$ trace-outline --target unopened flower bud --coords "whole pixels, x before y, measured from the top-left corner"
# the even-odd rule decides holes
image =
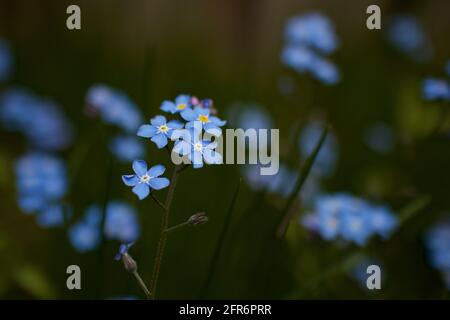
[[[204,212],[200,212],[193,215],[188,219],[188,223],[193,226],[195,226],[203,224],[207,222],[208,220],[208,218]]]
[[[125,268],[128,272],[133,273],[137,271],[137,264],[135,260],[127,253],[126,252],[123,256],[122,254],[122,260]]]

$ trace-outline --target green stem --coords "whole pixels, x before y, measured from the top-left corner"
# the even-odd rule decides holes
[[[137,271],[134,271],[133,274],[137,281],[140,286],[144,292],[147,298],[149,299],[151,296],[150,292],[146,286],[144,282]]]
[[[166,233],[170,232],[179,228],[189,225],[189,221],[187,221],[182,223],[181,223],[177,225],[170,227],[166,229],[165,230]]]
[[[151,298],[154,299],[156,298],[156,293],[159,276],[161,266],[165,248],[167,238],[167,234],[166,230],[169,224],[169,218],[171,205],[176,185],[178,173],[180,166],[176,166],[173,171],[171,182],[169,188],[166,199],[164,212],[161,223],[161,228],[154,265],[153,268],[152,278],[150,288],[151,286]]]
[[[159,206],[164,210],[166,209],[164,204],[151,193],[150,194],[151,198],[155,201],[155,203]]]

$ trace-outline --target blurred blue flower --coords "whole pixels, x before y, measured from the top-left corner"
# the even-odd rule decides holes
[[[196,131],[197,130],[181,130],[177,132],[173,135],[178,139],[173,147],[172,152],[176,153],[183,157],[187,157],[192,165],[194,169],[202,168],[205,162],[206,163],[211,165],[216,164],[222,164],[222,157],[220,153],[215,150],[218,146],[217,142],[212,142],[208,140],[200,140]]]
[[[101,237],[101,230],[100,226],[101,218],[101,209],[97,206],[92,206],[87,209],[85,214],[82,219],[70,227],[68,231],[68,236],[71,243],[76,250],[80,252],[85,252],[93,250],[97,248],[100,243]]]
[[[335,51],[338,46],[338,41],[333,26],[327,17],[317,12],[313,12],[292,18],[287,22],[285,30],[286,38],[286,44],[281,55],[281,59],[284,64],[289,67],[300,73],[309,73],[318,80],[327,85],[334,85],[340,81],[340,73],[337,67],[327,59],[323,58],[323,55],[327,55]]]
[[[191,99],[189,95],[182,94],[178,96],[177,96],[174,102],[167,100],[163,101],[163,102],[160,107],[160,109],[166,112],[173,114],[181,112],[186,109],[190,108],[191,106]]]
[[[19,88],[14,88],[3,93],[0,98],[0,122],[6,129],[11,130],[18,131],[25,135],[32,146],[37,148],[49,150],[58,150],[63,149],[69,146],[73,139],[73,130],[71,125],[62,113],[57,105],[52,102],[36,97],[27,90]]]
[[[338,46],[338,41],[335,35],[334,27],[328,18],[319,12],[312,12],[303,15],[292,17],[294,18],[289,19],[286,25],[285,34],[287,42],[294,44],[305,45],[315,49],[325,54],[328,54],[334,52]]]
[[[377,152],[385,154],[390,152],[393,150],[395,143],[394,133],[392,129],[388,125],[384,123],[375,123],[367,128],[365,131],[364,136],[365,143],[373,150]]]
[[[365,245],[371,236],[378,234],[385,238],[389,237],[398,224],[397,219],[387,207],[375,206],[362,199],[358,198],[346,193],[336,193],[338,194],[325,195],[319,196],[313,206],[313,212],[301,220],[302,225],[306,228],[312,231],[317,232],[326,240],[332,240],[339,237],[343,239],[361,246]]]
[[[206,132],[212,135],[216,136],[220,136],[222,132],[221,127],[225,125],[226,121],[221,120],[217,117],[210,114],[212,110],[205,108],[200,107],[196,107],[193,109],[186,109],[181,112],[181,117],[188,122],[186,124],[186,129],[193,129],[197,130],[202,129]]]
[[[423,95],[424,99],[429,100],[439,100],[450,101],[450,86],[447,81],[443,79],[428,78],[423,81],[422,86]]]
[[[448,219],[439,223],[433,227],[427,232],[426,237],[426,245],[428,249],[429,253],[429,260],[432,266],[437,269],[448,272],[450,271],[450,220]]]
[[[104,228],[105,236],[109,239],[115,239],[125,243],[132,242],[138,239],[140,232],[140,227],[137,214],[135,209],[127,203],[120,201],[112,201],[107,204],[106,210],[105,229]]]
[[[51,155],[34,152],[26,155],[18,159],[15,165],[15,169],[19,202],[19,205],[24,212],[29,213],[35,212],[44,209],[50,204],[57,202],[67,193],[68,185],[65,165],[63,161]]]
[[[0,82],[2,82],[6,80],[10,77],[12,71],[13,63],[13,58],[10,47],[9,46],[7,42],[1,39],[0,40]]]
[[[312,172],[315,176],[322,177],[328,177],[332,175],[336,166],[338,155],[338,147],[336,139],[332,132],[329,133],[317,156],[316,160],[313,166]],[[311,122],[305,126],[301,133],[298,144],[301,156],[305,159],[310,155],[318,143],[323,130],[323,125],[319,122]]]
[[[401,52],[416,60],[426,60],[430,58],[432,50],[430,41],[421,24],[415,16],[408,14],[401,14],[392,18],[388,26],[388,38],[391,44]]]
[[[126,162],[130,162],[138,158],[142,158],[145,152],[143,143],[139,139],[134,136],[130,136],[120,135],[122,136],[117,136],[112,139],[110,143],[110,149],[113,154],[119,161]]]
[[[165,167],[162,165],[156,165],[152,167],[148,170],[147,163],[142,160],[134,160],[132,166],[135,173],[134,175],[123,175],[122,180],[125,185],[133,187],[132,190],[138,197],[141,201],[150,194],[151,189],[158,190],[162,189],[168,186],[171,182],[166,178],[158,178],[165,172]]]
[[[164,116],[158,115],[151,119],[149,124],[141,125],[137,133],[138,136],[146,138],[150,138],[160,149],[168,145],[168,139],[170,139],[173,131],[177,129],[181,129],[184,126],[182,122],[174,120],[167,122],[167,120]]]
[[[105,85],[93,85],[88,91],[86,98],[87,106],[102,117],[103,121],[109,124],[115,125],[130,133],[135,133],[137,129],[142,121],[142,117],[138,108],[125,94],[117,90],[110,88]]]
[[[54,227],[60,226],[64,224],[66,218],[65,209],[62,205],[58,204],[54,204],[47,207],[46,207],[40,211],[37,217],[37,224],[43,228]]]

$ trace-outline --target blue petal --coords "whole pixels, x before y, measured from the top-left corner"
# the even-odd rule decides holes
[[[184,124],[180,121],[176,120],[171,120],[173,121],[169,121],[167,124],[170,129],[179,129],[183,128]]]
[[[139,183],[132,189],[133,193],[134,193],[138,196],[139,200],[143,200],[144,199],[149,195],[150,191],[149,187],[147,184],[143,183]]]
[[[160,109],[166,112],[174,113],[175,108],[176,108],[174,103],[170,101],[166,100],[161,104]]]
[[[180,94],[182,95],[177,96],[175,100],[176,105],[177,104],[181,104],[183,103],[185,104],[189,104],[190,96],[185,94]]]
[[[192,121],[196,120],[197,116],[197,113],[191,109],[184,109],[180,114],[183,119],[187,121]]]
[[[151,177],[158,177],[164,173],[165,171],[165,167],[162,165],[155,165],[149,169],[148,173],[150,176]]]
[[[147,125],[143,125],[138,129],[137,136],[148,138],[150,138],[156,134],[157,132],[157,128],[153,126],[146,124]]]
[[[172,151],[173,152],[180,154],[182,156],[184,156],[190,153],[192,148],[190,144],[185,141],[178,141],[175,145]]]
[[[147,172],[147,165],[145,161],[143,160],[137,160],[133,161],[132,167],[134,171],[139,177],[145,175]]]
[[[214,136],[218,137],[222,135],[222,129],[216,126],[216,125],[212,123],[208,123],[204,125],[204,131]]]
[[[156,116],[150,120],[151,124],[154,126],[160,126],[164,124],[166,124],[167,121],[165,117],[161,115],[157,115],[159,116]]]
[[[194,110],[196,113],[198,118],[198,115],[202,115],[207,116],[209,117],[210,113],[210,110],[205,108],[200,107],[196,107]]]
[[[217,126],[222,126],[226,124],[226,121],[224,120],[220,120],[218,117],[212,116],[208,118],[210,119],[210,121]]]
[[[130,186],[134,186],[139,182],[139,178],[135,175],[122,175],[122,180],[125,185]]]
[[[223,162],[221,154],[213,150],[206,149],[203,153],[204,161],[209,164],[222,164]]]
[[[164,147],[168,144],[168,139],[166,135],[161,133],[162,134],[158,134],[152,137],[151,140],[152,141],[156,144],[159,149],[163,148]]]
[[[167,187],[170,183],[169,179],[165,178],[152,178],[154,179],[150,179],[148,183],[152,189],[159,190]]]

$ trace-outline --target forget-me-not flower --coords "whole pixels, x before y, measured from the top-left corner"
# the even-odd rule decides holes
[[[101,218],[101,212],[98,207],[94,206],[88,208],[85,214],[82,219],[70,227],[68,231],[68,235],[70,242],[77,251],[81,252],[85,252],[93,250],[98,246],[101,240],[101,230],[100,226]]]
[[[149,124],[141,125],[138,131],[137,135],[141,137],[149,138],[156,144],[158,148],[164,148],[168,143],[168,139],[170,139],[173,131],[179,129],[183,128],[183,123],[177,120],[168,121],[164,116],[158,115],[151,119]]]
[[[190,96],[185,94],[180,94],[182,95],[177,96],[174,102],[167,100],[163,101],[163,102],[160,107],[160,109],[166,112],[173,114],[179,113],[191,107],[191,100]]]
[[[167,178],[160,177],[164,172],[166,168],[162,165],[156,165],[148,169],[146,161],[141,160],[134,160],[132,166],[135,174],[131,175],[123,175],[122,180],[125,185],[133,187],[132,190],[138,197],[141,201],[151,193],[151,189],[158,190],[165,188],[171,183]]]
[[[447,289],[450,289],[450,220],[448,218],[434,226],[427,232],[425,242],[426,246],[428,250],[428,257],[429,261],[432,266],[440,271],[443,279],[446,285]]]
[[[140,227],[136,210],[128,204],[122,201],[112,201],[107,204],[106,211],[105,225],[104,228],[105,236],[109,239],[114,239],[118,240],[122,242],[132,242],[138,239],[140,232]]]
[[[220,120],[218,117],[211,115],[211,110],[206,108],[198,107],[193,108],[195,109],[187,109],[181,112],[181,117],[188,122],[186,124],[186,129],[193,129],[197,130],[198,126],[206,132],[211,134],[215,136],[220,136],[222,132],[221,127],[225,125],[227,121]]]
[[[131,162],[135,159],[144,157],[144,146],[141,140],[134,136],[121,135],[113,138],[111,141],[109,146],[112,153],[119,161],[126,162]]]
[[[435,100],[450,101],[450,85],[447,80],[441,79],[432,78],[428,78],[423,81],[422,86],[423,95],[424,99],[432,101]]]

